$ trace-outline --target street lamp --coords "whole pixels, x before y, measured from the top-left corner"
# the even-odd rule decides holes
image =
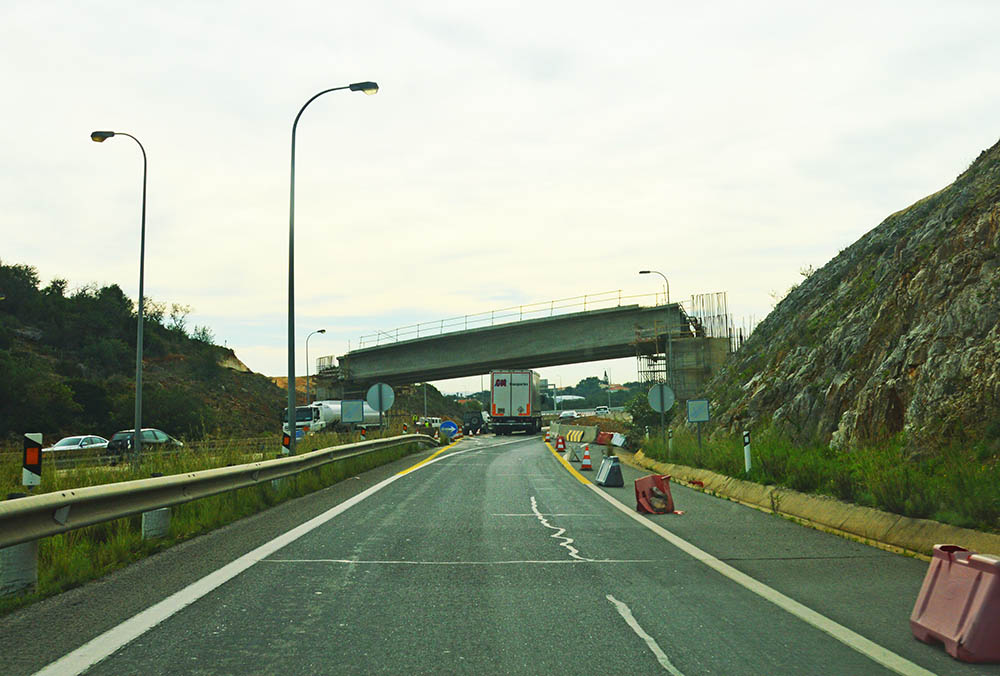
[[[672,371],[672,354],[671,319],[669,307],[667,307],[667,320],[665,327],[668,352],[667,366],[666,370],[667,374],[667,383],[672,389],[674,385]],[[662,272],[650,270],[641,270],[638,274],[658,274],[663,278],[666,289],[667,306],[670,304],[669,297],[669,282],[666,277]]]
[[[295,184],[295,158],[297,125],[302,114],[308,105],[318,97],[329,92],[348,89],[352,91],[361,91],[368,95],[376,94],[379,86],[373,82],[359,82],[345,86],[326,89],[312,96],[300,109],[293,122],[291,140],[289,239],[288,288],[288,409],[289,453],[294,455],[296,442],[295,427],[295,374],[294,309],[294,206]]]
[[[309,389],[309,367],[308,346],[309,338],[317,333],[322,334],[327,333],[325,328],[311,332],[307,337],[305,342],[306,360],[306,404],[310,404]]]
[[[146,194],[147,172],[147,157],[143,146],[136,137],[124,132],[104,131],[95,131],[90,134],[93,142],[102,143],[107,139],[116,135],[127,136],[137,143],[142,153],[143,161],[143,181],[142,196],[139,276],[136,361],[133,447],[134,457],[138,458],[141,452],[142,377],[143,330],[144,306],[144,259],[145,237]]]

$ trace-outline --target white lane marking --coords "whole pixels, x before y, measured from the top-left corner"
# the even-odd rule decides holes
[[[580,556],[578,550],[572,546],[573,539],[562,535],[566,529],[557,527],[549,524],[546,518],[538,511],[537,506],[536,498],[532,495],[530,499],[533,513],[544,526],[553,530],[558,531],[550,536],[565,541],[558,544],[566,548],[572,558],[581,561],[590,561],[592,560]]]
[[[63,676],[80,674],[160,623],[273,553],[327,522],[407,474],[397,474],[390,477],[323,513],[262,545],[105,632],[73,651],[51,663],[38,672],[35,676]],[[439,457],[423,465],[419,469],[468,451],[463,450]]]
[[[671,662],[665,652],[661,649],[652,636],[647,633],[635,619],[629,607],[624,603],[616,599],[609,594],[605,597],[613,604],[617,611],[623,618],[631,629],[642,639],[643,639],[662,667],[673,676],[684,676]]]
[[[879,645],[857,633],[785,595],[727,564],[641,515],[604,492],[597,486],[588,482],[587,486],[613,506],[700,562],[754,593],[831,636],[842,643],[893,671],[906,676],[936,676],[932,672]]]
[[[542,513],[546,516],[558,517],[567,516],[598,517],[598,514],[577,513]],[[491,516],[522,517],[537,517],[537,513],[491,513]]]
[[[366,560],[344,559],[278,559],[271,558],[261,560],[260,563],[326,563],[356,565],[400,565],[429,566],[445,565],[450,566],[479,566],[533,564],[576,564],[580,563],[611,564],[664,563],[661,559],[626,560],[620,559],[570,559],[548,560],[512,560],[490,561],[423,561],[401,560]]]

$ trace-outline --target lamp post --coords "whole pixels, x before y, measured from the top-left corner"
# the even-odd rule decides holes
[[[289,454],[294,454],[296,442],[295,425],[295,393],[294,384],[295,380],[294,303],[294,206],[295,184],[295,158],[297,125],[302,114],[308,105],[321,95],[338,90],[362,91],[369,96],[378,92],[378,85],[373,82],[359,82],[345,86],[326,89],[312,96],[300,109],[293,123],[291,141],[290,187],[289,238],[288,291],[288,408]]]
[[[669,304],[669,282],[666,277],[662,272],[649,270],[641,270],[638,274],[658,274],[663,278],[666,290],[667,306],[667,322],[665,326],[667,347],[668,351],[667,366],[666,370],[667,374],[667,383],[672,389],[674,385],[672,371],[672,347],[671,326]]]
[[[146,197],[147,171],[147,157],[143,146],[137,138],[125,132],[103,131],[95,131],[91,133],[92,141],[99,143],[117,135],[129,137],[136,142],[141,151],[143,159],[143,175],[140,246],[137,331],[134,420],[133,447],[134,458],[138,459],[141,452],[142,375],[143,332],[144,310],[144,264]]]
[[[326,334],[326,328],[311,332],[307,337],[305,342],[306,362],[306,404],[310,404],[309,389],[310,382],[309,369],[308,342],[312,335],[319,334]]]

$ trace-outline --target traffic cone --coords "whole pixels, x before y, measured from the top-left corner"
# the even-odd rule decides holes
[[[584,453],[580,468],[580,470],[587,471],[593,469],[589,450],[589,444],[584,446]]]
[[[545,443],[549,443],[550,441],[550,433],[547,431],[546,430],[544,441]]]
[[[360,431],[361,435],[361,439],[364,440],[366,439],[366,428],[362,427]]]

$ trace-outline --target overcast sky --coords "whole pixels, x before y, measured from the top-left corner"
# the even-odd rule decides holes
[[[142,162],[137,145],[122,136],[97,145],[88,136],[96,128],[130,132],[143,142],[149,157],[145,293],[156,300],[193,306],[188,324],[206,326],[254,370],[273,376],[287,373],[287,288],[290,131],[297,110],[318,90],[373,79],[382,87],[376,96],[336,91],[312,102],[299,123],[296,175],[296,280],[297,373],[305,373],[304,338],[312,329],[328,329],[310,340],[310,357],[343,353],[365,333],[510,306],[620,289],[627,294],[656,293],[661,280],[636,273],[650,267],[668,274],[672,300],[725,290],[736,321],[761,319],[806,266],[820,267],[890,214],[945,186],[1000,135],[999,2],[979,2],[490,2],[23,2],[7,0],[0,4],[0,64],[4,93],[0,196],[3,218],[2,262],[34,265],[45,283],[59,276],[74,286],[115,284],[137,297]],[[540,370],[565,385],[607,369],[613,381],[635,380],[635,362],[629,359]],[[446,391],[479,389],[479,377],[440,383]]]

